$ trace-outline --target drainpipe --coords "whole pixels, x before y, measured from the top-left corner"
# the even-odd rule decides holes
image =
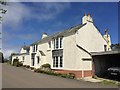
[[[84,79],[84,64],[82,59],[82,79]]]

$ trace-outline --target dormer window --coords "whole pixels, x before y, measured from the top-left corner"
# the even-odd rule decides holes
[[[33,45],[32,50],[33,48],[33,52],[35,52],[35,45]]]

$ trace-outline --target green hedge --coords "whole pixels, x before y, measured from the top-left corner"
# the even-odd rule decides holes
[[[61,77],[74,79],[75,78],[75,74],[73,73],[66,74],[56,73],[52,71],[46,71],[39,69],[35,69],[34,72],[47,74],[49,75],[60,76]]]

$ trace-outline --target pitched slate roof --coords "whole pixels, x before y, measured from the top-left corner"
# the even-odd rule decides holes
[[[72,27],[68,29],[54,34],[50,36],[48,36],[45,38],[41,39],[37,41],[32,44],[31,45],[40,43],[44,41],[46,41],[53,38],[60,36],[63,36],[67,34],[72,32],[76,32],[77,30],[81,28],[85,25],[86,25],[86,23],[84,24],[80,24]]]
[[[30,50],[30,46],[23,46],[22,48],[25,50],[29,51]]]
[[[12,55],[12,56],[16,56],[17,54],[17,56],[22,55],[30,55],[27,53],[15,53],[13,54]]]

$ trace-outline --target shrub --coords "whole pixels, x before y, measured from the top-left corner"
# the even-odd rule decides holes
[[[20,59],[14,59],[13,62],[13,66],[18,66],[19,60]]]
[[[26,67],[26,65],[23,65],[23,67]]]
[[[23,66],[23,63],[22,62],[18,62],[18,66]]]
[[[60,76],[61,77],[74,79],[75,78],[75,74],[73,73],[66,74],[56,73],[53,71],[47,71],[41,70],[39,67],[38,69],[34,69],[34,72],[47,74],[49,75]]]
[[[34,70],[34,67],[30,67],[31,70]]]
[[[45,68],[51,68],[51,65],[47,63],[45,64],[44,64],[40,67]]]
[[[70,73],[68,74],[69,78],[73,78],[74,79],[75,78],[75,74],[74,73]]]
[[[28,65],[26,65],[26,68],[30,68],[30,66]]]

